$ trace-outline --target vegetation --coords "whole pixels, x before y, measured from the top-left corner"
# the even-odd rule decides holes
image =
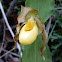
[[[0,9],[0,42],[1,40],[0,45],[1,45],[0,48],[1,55],[0,56],[0,61],[3,62],[3,61],[6,62],[6,61],[11,62],[17,62],[15,61],[22,62],[62,62],[62,52],[61,54],[62,50],[61,51],[62,47],[62,0],[2,0],[1,2],[3,6],[3,8],[6,14],[6,16],[8,20],[9,24],[11,27],[15,35],[16,33],[16,27],[18,23],[17,18],[19,15],[21,11],[21,5],[32,8],[38,10],[39,14],[38,13],[37,17],[40,17],[44,23],[46,28],[46,30],[48,34],[48,38],[47,42],[45,46],[46,46],[46,50],[44,51],[45,61],[43,60],[41,56],[41,52],[40,49],[43,43],[42,39],[40,38],[42,38],[42,34],[39,34],[37,38],[34,43],[33,43],[29,45],[20,45],[21,49],[20,53],[19,51],[17,47],[15,50],[10,50],[15,46],[14,43],[15,43],[13,38],[12,38],[11,34],[8,29],[7,26],[4,21],[5,21],[2,16],[2,12]],[[21,52],[23,56],[21,58],[21,54],[20,56]],[[9,54],[8,52],[9,50]]]

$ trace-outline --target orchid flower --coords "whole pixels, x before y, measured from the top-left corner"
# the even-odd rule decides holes
[[[46,43],[48,37],[46,30],[45,30],[45,27],[43,21],[41,20],[41,18],[38,17],[37,15],[39,14],[38,11],[36,9],[33,9],[28,7],[21,6],[21,11],[17,19],[18,20],[18,24],[16,28],[16,34],[15,37],[14,37],[16,42],[17,42],[18,39],[20,43],[24,45],[29,45],[29,44],[32,44],[36,39],[39,34],[44,33],[42,34],[43,45],[42,45],[41,49],[40,48],[42,54],[41,55],[43,59],[45,60],[45,57],[43,56],[43,53],[45,51],[45,43]],[[22,23],[22,24],[21,24]],[[21,24],[21,25],[20,25]]]

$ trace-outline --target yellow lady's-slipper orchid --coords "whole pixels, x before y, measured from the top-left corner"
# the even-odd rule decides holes
[[[45,43],[46,43],[48,37],[47,32],[46,33],[45,27],[43,21],[41,20],[41,18],[39,18],[36,15],[38,15],[38,11],[36,9],[33,9],[28,7],[23,7],[23,6],[21,6],[21,13],[19,15],[17,19],[18,20],[18,24],[16,28],[16,34],[14,38],[16,42],[19,40],[19,42],[24,45],[29,45],[29,44],[32,44],[36,39],[38,35],[39,34],[43,32],[42,36],[43,44],[40,50],[41,50],[42,54],[41,55],[43,59],[45,60],[45,58],[43,54],[45,50]],[[24,24],[20,25],[21,22],[24,23]],[[16,47],[16,43],[15,43],[15,47]],[[25,24],[25,25],[24,24]]]
[[[19,37],[19,42],[24,45],[28,45],[33,43],[36,39],[38,35],[38,28],[33,18],[32,17],[28,20],[27,24],[24,25],[20,32]]]

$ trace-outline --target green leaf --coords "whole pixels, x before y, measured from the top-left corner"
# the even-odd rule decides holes
[[[53,8],[54,10],[54,0],[26,0],[26,6],[29,7],[34,8],[32,9],[37,9],[39,11],[39,15],[37,16],[41,17],[41,18],[45,23],[51,15],[52,13]]]
[[[62,7],[58,7],[54,8],[54,10],[61,9],[62,9]]]
[[[33,44],[29,45],[25,45],[24,48],[22,61],[23,62],[52,62],[52,58],[48,45],[46,43],[46,49],[44,53],[45,59],[45,61],[42,59],[41,54],[40,48],[41,48],[43,42],[41,40],[41,36],[43,35],[39,35],[37,39]]]

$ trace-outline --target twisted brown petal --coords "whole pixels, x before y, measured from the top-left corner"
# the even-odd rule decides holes
[[[40,49],[42,54],[41,55],[44,60],[45,60],[45,58],[43,54],[46,48],[45,46],[48,36],[46,30],[44,28],[42,37],[43,43],[43,44],[41,48],[42,49]]]

